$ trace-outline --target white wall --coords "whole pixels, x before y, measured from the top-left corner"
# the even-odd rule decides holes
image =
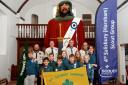
[[[1,10],[0,13],[0,36],[1,34],[0,38],[0,42],[1,40],[0,45],[0,53],[1,55],[5,55],[7,52],[7,18],[6,14],[4,14]]]
[[[118,45],[118,67],[119,65],[118,70],[118,78],[120,82],[120,83],[125,84],[126,82],[126,78],[125,80],[126,76],[125,63],[125,45]]]
[[[1,79],[3,77],[5,77],[9,79],[10,74],[8,70],[9,69],[10,69],[12,64],[16,64],[17,57],[16,56],[17,49],[16,38],[16,32],[17,34],[16,30],[17,32],[16,26],[16,22],[17,20],[15,15],[7,9],[1,4],[0,5],[0,9],[2,13],[1,14],[5,16],[6,16],[7,20],[8,21],[3,24],[6,24],[4,29],[6,29],[3,31],[6,31],[6,35],[4,35],[0,34],[1,37],[2,35],[2,39],[0,39],[1,40],[3,39],[5,43],[4,42],[3,48],[5,47],[6,48],[4,53],[2,53],[4,54],[0,53],[0,75]],[[3,43],[0,43],[1,44],[3,44]]]
[[[128,42],[128,37],[127,39],[128,33],[128,18],[127,20],[128,14],[128,3],[126,4],[117,11],[117,19],[118,23],[117,21],[118,29],[118,40],[119,46],[118,51],[119,49],[118,55],[119,53],[118,57],[119,55],[118,59],[119,61],[118,65],[119,63],[119,79],[121,83],[125,84],[126,83],[125,76],[126,78],[125,69],[125,44],[127,44]],[[118,3],[118,7],[124,0],[123,1],[119,0]]]
[[[119,39],[119,43],[122,44],[128,43],[128,37],[127,39],[128,33],[128,3],[123,6],[123,7],[118,10],[118,27]]]
[[[57,5],[58,3],[56,0],[54,3],[51,1],[50,1],[45,4],[42,3],[42,4],[35,6],[30,9],[26,12],[27,13],[23,15],[25,18],[25,23],[31,23],[31,14],[35,14],[39,16],[39,24],[45,24],[43,23],[47,24],[50,19],[53,18],[53,7]],[[81,17],[80,18],[83,16],[81,15],[86,13],[87,15],[88,13],[91,14],[92,14],[93,20],[93,24],[94,22],[95,18],[94,20],[95,13],[89,10],[83,5],[81,5],[75,2],[72,2],[73,6],[74,9],[75,7],[77,14],[76,12],[77,17]]]

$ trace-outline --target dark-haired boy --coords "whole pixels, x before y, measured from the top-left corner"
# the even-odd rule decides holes
[[[53,69],[53,71],[55,71],[57,63],[54,61],[54,54],[52,53],[50,53],[48,59],[49,57],[49,67],[50,65]]]
[[[47,57],[46,56],[43,60],[43,64],[40,69],[40,71],[46,72],[50,72],[54,70],[53,69],[49,64],[49,58]]]
[[[62,60],[63,58],[62,57],[58,57],[57,61],[57,65],[55,71],[60,71],[65,70],[63,64],[62,65]]]
[[[47,57],[46,56],[43,60],[42,66],[40,68],[40,74],[41,76],[42,72],[52,72],[53,70],[53,69],[49,64],[49,58]],[[44,85],[44,79],[42,82],[43,84]],[[43,77],[42,78],[43,80]]]

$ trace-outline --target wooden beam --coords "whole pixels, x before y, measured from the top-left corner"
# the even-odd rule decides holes
[[[19,18],[24,21],[26,20],[22,17]]]
[[[29,0],[25,0],[22,4],[17,11],[18,14],[21,10]]]
[[[102,1],[100,0],[97,0],[101,5]]]
[[[120,4],[117,8],[118,10],[128,2],[128,0],[125,0],[124,2]]]
[[[3,5],[9,10],[16,15],[18,13],[16,12],[4,2],[1,0],[0,1],[0,3]],[[26,20],[22,17],[19,18],[22,19],[24,21]]]
[[[14,11],[14,10],[1,0],[0,1],[0,3],[3,5],[9,10],[15,14],[17,13]]]

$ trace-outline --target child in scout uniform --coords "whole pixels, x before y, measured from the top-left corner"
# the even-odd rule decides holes
[[[39,66],[35,60],[35,59],[32,54],[33,50],[34,49],[30,47],[28,51],[29,52],[28,55],[29,59],[26,64],[26,75],[27,75],[24,81],[24,85],[34,85],[34,82],[38,73]]]
[[[92,64],[96,64],[96,56],[95,51],[93,46],[89,46],[89,54],[90,60],[88,61]]]
[[[53,71],[55,71],[57,63],[54,61],[54,54],[52,53],[50,53],[48,59],[49,57],[49,67],[50,65],[53,69]]]
[[[64,50],[63,50],[61,55],[62,57],[62,63],[65,70],[68,70],[69,68],[68,69],[69,65],[69,60],[68,59],[67,52]]]
[[[89,49],[89,56],[90,58],[89,63],[92,64],[97,64],[96,55],[94,46],[91,46],[90,44]],[[94,83],[98,82],[98,76],[97,78],[98,74],[98,69],[96,67],[94,70],[94,77],[93,84],[96,84]]]
[[[40,68],[40,75],[41,77],[42,72],[52,72],[53,70],[54,69],[50,66],[49,65],[49,59],[50,58],[46,57],[43,59],[43,63],[41,67]],[[41,80],[42,80],[41,83],[43,84],[40,85],[44,84],[42,85],[46,85],[44,83],[43,76]]]
[[[60,71],[65,70],[63,65],[62,62],[62,57],[60,55],[57,59],[57,65],[55,71]]]
[[[43,63],[40,69],[40,71],[46,72],[50,72],[54,70],[53,69],[49,64],[49,62],[50,62],[48,57],[46,57],[43,59]]]
[[[94,69],[96,68],[93,68],[98,66],[95,64],[90,64],[89,62],[90,58],[89,55],[85,55],[83,59],[83,62],[85,66],[86,64],[87,73],[90,84],[91,85],[93,84],[94,74]]]
[[[76,57],[74,54],[70,54],[72,55],[69,55],[69,67],[67,68],[72,69],[77,68],[82,66],[83,65],[79,62],[77,62]]]

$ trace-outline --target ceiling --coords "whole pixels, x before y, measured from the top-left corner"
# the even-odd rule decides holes
[[[10,8],[16,12],[20,9],[20,11],[28,10],[34,6],[41,4],[45,4],[51,2],[52,1],[53,3],[62,1],[63,0],[0,0],[7,4]],[[79,4],[83,5],[93,10],[92,8],[93,8],[95,7],[91,7],[97,5],[97,3],[100,3],[96,0],[72,0],[70,1],[75,2]],[[22,4],[23,6],[21,9]],[[92,4],[94,5],[89,5]]]
[[[2,1],[7,4],[10,8],[16,12],[21,12],[22,10],[22,13],[25,12],[31,8],[37,5],[41,4],[43,4],[41,5],[46,4],[50,2],[53,2],[54,3],[62,1],[63,0],[0,0],[1,1]],[[92,11],[95,11],[97,7],[97,5],[98,7],[100,3],[97,1],[99,0],[71,0],[70,1],[80,4],[79,5],[87,6],[85,7]],[[123,2],[126,0],[118,0],[118,6]],[[98,1],[101,1],[102,2],[106,0],[100,0]]]
[[[2,1],[8,5],[9,7],[15,11],[17,11],[22,4],[23,3],[25,3],[23,2],[27,0],[0,0]]]

